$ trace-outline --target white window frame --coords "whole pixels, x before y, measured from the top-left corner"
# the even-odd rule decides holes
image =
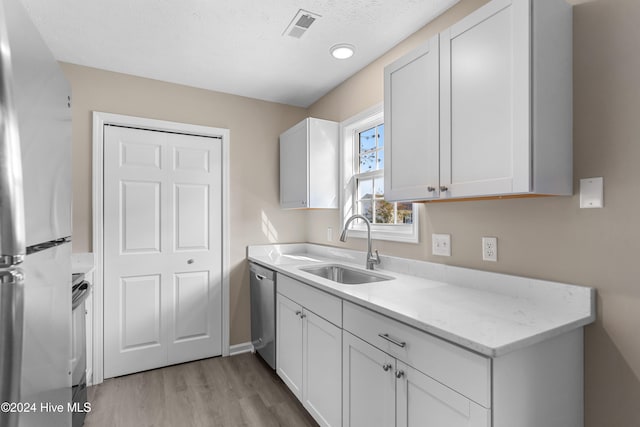
[[[343,227],[349,217],[356,213],[357,205],[357,190],[354,176],[357,170],[358,151],[357,147],[358,133],[383,123],[384,119],[383,103],[380,103],[340,123],[340,173],[341,195],[340,209],[341,221]],[[372,224],[372,238],[378,240],[384,240],[411,243],[419,243],[419,204],[413,203],[413,224]],[[362,238],[367,238],[366,225],[353,222],[350,226],[349,237]],[[385,150],[387,147],[387,141],[385,141]]]

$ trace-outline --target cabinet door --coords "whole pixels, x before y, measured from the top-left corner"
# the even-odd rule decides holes
[[[438,36],[435,36],[420,48],[386,67],[384,74],[385,89],[384,104],[385,128],[385,199],[389,201],[422,200],[439,197],[439,53]]]
[[[397,380],[397,427],[490,427],[490,410],[473,402],[437,381],[401,362],[397,362],[396,376]]]
[[[280,294],[277,294],[277,304],[276,311],[277,315],[276,324],[277,331],[276,350],[276,372],[299,400],[302,398],[302,364],[303,360],[302,353],[302,307]]]
[[[280,199],[281,207],[286,208],[306,208],[308,203],[308,118],[280,135]]]
[[[494,0],[440,34],[441,74],[441,173],[440,177],[441,185],[447,189],[445,197],[464,197],[529,192],[531,168],[530,79],[530,0]]]
[[[343,427],[395,426],[395,393],[396,381],[394,376],[395,368],[395,359],[376,348],[345,331],[343,337]]]
[[[340,329],[326,320],[304,309],[303,314],[303,397],[302,402],[304,406],[318,423],[324,427],[332,426],[337,427],[341,425],[342,355],[342,335]]]

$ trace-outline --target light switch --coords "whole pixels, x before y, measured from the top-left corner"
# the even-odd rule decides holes
[[[451,256],[451,252],[450,235],[448,234],[432,234],[432,254],[440,256]]]
[[[580,179],[580,208],[603,208],[603,177],[597,177],[595,178]]]

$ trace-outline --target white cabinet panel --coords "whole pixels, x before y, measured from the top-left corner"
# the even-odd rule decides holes
[[[463,197],[515,193],[525,193],[530,191],[530,93],[528,89],[530,78],[529,38],[527,34],[530,19],[527,1],[495,0],[441,33],[441,75],[442,79],[441,122],[441,184],[448,188],[448,197]]]
[[[338,123],[330,121],[312,118],[307,118],[280,135],[280,203],[282,208],[338,208]]]
[[[309,311],[304,310],[303,315],[303,405],[311,414],[321,426],[340,426],[342,418],[342,401],[340,393],[342,386],[342,331],[334,325]]]
[[[397,427],[489,427],[491,421],[490,410],[484,408],[413,368],[401,362],[397,362],[398,383],[397,388]]]
[[[302,334],[302,322],[300,316],[302,312],[302,307],[280,294],[277,294],[276,305],[276,334],[277,338],[276,353],[276,371],[295,396],[300,400],[302,399],[302,363],[303,359],[302,354],[303,349]]]
[[[385,68],[385,142],[385,199],[394,201],[438,198],[439,191],[439,37],[435,36],[415,51],[391,64]]]
[[[280,286],[276,299],[276,372],[317,422],[323,427],[340,426],[342,421],[342,332],[340,328],[280,293]],[[303,299],[313,294],[298,293]],[[284,276],[278,276],[279,282]],[[292,282],[298,283],[291,279],[286,278]]]
[[[395,368],[395,361],[392,357],[345,331],[343,337],[343,427],[395,426],[395,406],[396,380],[394,376]]]

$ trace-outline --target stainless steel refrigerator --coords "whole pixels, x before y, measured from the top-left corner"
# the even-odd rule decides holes
[[[19,0],[0,0],[0,317],[0,401],[15,404],[8,412],[6,405],[0,413],[0,427],[71,426],[71,419],[68,404],[71,399],[71,242],[71,136],[70,87],[59,67]]]

